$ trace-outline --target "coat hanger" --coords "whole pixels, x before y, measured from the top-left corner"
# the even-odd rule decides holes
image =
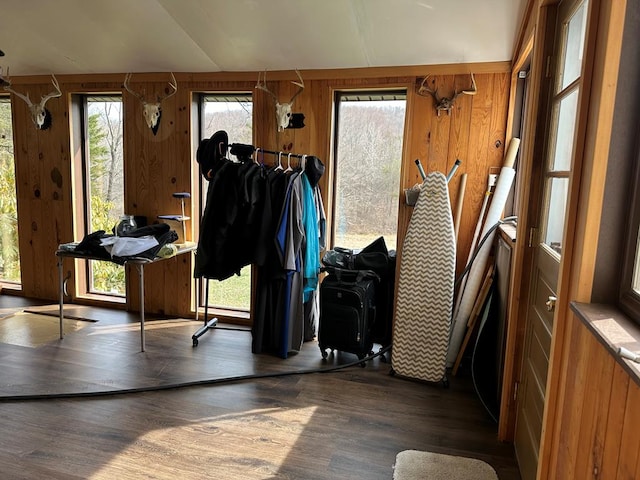
[[[291,172],[293,170],[291,166],[290,160],[291,158],[291,153],[288,153],[287,156],[287,162],[288,166],[285,172]],[[281,151],[280,153],[282,153]]]

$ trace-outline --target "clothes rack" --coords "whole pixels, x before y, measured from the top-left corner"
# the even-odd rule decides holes
[[[242,162],[247,162],[250,158],[256,163],[262,164],[258,159],[261,154],[267,154],[277,156],[279,161],[286,155],[288,163],[292,157],[294,158],[301,159],[302,167],[304,167],[306,155],[281,151],[267,150],[247,144],[235,143],[229,144],[226,136],[226,132],[221,131],[214,134],[211,138],[211,144],[214,148],[208,151],[211,158],[207,159],[203,157],[207,154],[206,145],[201,144],[202,152],[203,158],[198,157],[198,163],[205,163],[209,168],[218,162],[227,158],[228,152]],[[193,346],[196,347],[199,342],[199,338],[211,329],[215,328],[218,322],[218,318],[214,317],[209,319],[208,305],[209,293],[209,285],[210,277],[204,276],[205,282],[204,317],[204,324],[192,336]],[[203,172],[204,179],[211,180],[211,170],[207,167]]]
[[[204,325],[197,330],[192,336],[192,341],[193,347],[197,347],[199,342],[199,338],[211,329],[215,328],[218,322],[218,318],[214,317],[210,320],[208,320],[208,309],[209,287],[209,278],[205,278],[205,296],[204,300],[205,304],[204,317]],[[197,305],[196,307],[196,313],[197,311]]]
[[[301,153],[291,153],[282,151],[272,150],[265,150],[264,148],[256,147],[255,146],[243,143],[233,143],[228,147],[234,150],[237,148],[241,148],[245,147],[249,149],[253,149],[253,152],[259,153],[266,153],[270,155],[286,155],[295,158],[302,158],[308,156]]]

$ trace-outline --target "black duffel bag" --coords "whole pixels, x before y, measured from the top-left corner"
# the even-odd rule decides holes
[[[390,272],[392,266],[395,274],[395,251],[389,252],[383,237],[381,236],[363,249],[354,251],[354,250],[341,247],[337,247],[326,252],[322,259],[323,266],[334,267],[350,270],[371,270],[381,276],[387,276]]]

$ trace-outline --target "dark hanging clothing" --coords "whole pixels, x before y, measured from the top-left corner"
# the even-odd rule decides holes
[[[277,333],[281,331],[285,305],[284,302],[286,285],[285,274],[277,253],[275,241],[276,228],[284,202],[288,177],[282,169],[271,168],[267,175],[268,184],[267,188],[269,195],[271,206],[269,225],[265,247],[266,256],[264,264],[255,269],[256,281],[254,312],[252,320],[252,353],[258,353],[267,352],[277,354],[280,341]]]
[[[201,222],[200,235],[195,259],[194,276],[222,280],[239,273],[242,267],[253,264],[256,272],[252,332],[252,353],[268,352],[286,359],[289,354],[299,351],[304,341],[314,338],[317,313],[317,284],[314,265],[319,264],[319,250],[324,232],[320,232],[320,220],[325,218],[321,205],[317,201],[317,182],[325,170],[321,161],[314,157],[306,157],[308,162],[301,161],[301,168],[287,171],[280,168],[269,168],[254,162],[250,156],[254,147],[232,144],[231,151],[241,161],[235,162],[226,158],[226,137],[219,131],[210,140],[201,142],[197,156],[204,177],[209,181],[205,207]],[[308,302],[304,303],[305,270],[305,258],[312,271],[306,274],[307,298]],[[309,239],[313,245],[312,252],[305,251]]]
[[[239,273],[244,266],[251,264],[262,265],[266,258],[266,250],[271,204],[267,189],[267,178],[265,168],[250,161],[243,163],[236,163],[226,159],[212,172],[207,194],[205,209],[202,219],[194,272],[194,276],[222,280]]]
[[[239,210],[239,195],[237,181],[237,174],[240,165],[227,161],[220,164],[217,169],[212,175],[208,188],[205,209],[201,221],[199,241],[195,257],[194,277],[198,278],[202,277],[223,280],[239,273],[241,267],[232,259],[229,250],[234,238],[234,229]]]

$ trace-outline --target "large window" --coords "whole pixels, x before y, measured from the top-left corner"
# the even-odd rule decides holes
[[[388,249],[396,249],[401,165],[406,105],[406,92],[368,92],[337,93],[336,110],[335,174],[333,246],[358,249],[364,247],[380,236],[384,236]]]
[[[83,98],[84,138],[84,183],[85,227],[87,233],[103,230],[110,232],[124,212],[123,122],[121,97],[113,95],[107,96],[88,96]],[[125,269],[110,262],[88,261],[87,266],[87,287],[88,293],[125,296]]]
[[[223,130],[227,132],[229,139],[229,143],[237,143],[252,144],[252,123],[253,111],[252,98],[250,94],[219,94],[202,94],[200,107],[201,115],[201,130],[202,138],[210,138],[216,131]],[[211,282],[208,294],[208,304],[214,307],[249,312],[251,303],[251,266],[246,266],[241,271],[239,276],[235,275],[221,282]],[[201,178],[201,198],[205,201],[208,184],[205,180]],[[202,203],[200,215],[204,212],[204,203]],[[204,294],[199,297],[204,299]]]
[[[21,283],[17,220],[17,209],[13,136],[12,125],[11,104],[8,96],[0,96],[0,281],[17,284]]]

